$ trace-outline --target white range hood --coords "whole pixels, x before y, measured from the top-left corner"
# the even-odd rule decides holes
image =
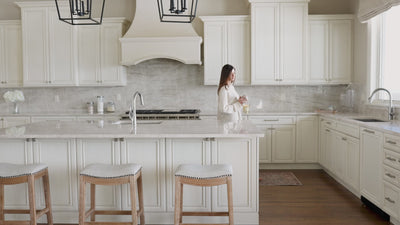
[[[122,55],[121,60],[121,64],[126,66],[135,65],[143,61],[156,58],[167,58],[176,60],[186,64],[201,64],[201,47],[202,39],[194,30],[191,23],[170,23],[160,22],[157,5],[157,1],[149,0],[136,0],[136,10],[135,17],[129,29],[124,36],[120,39],[121,43],[121,49]]]

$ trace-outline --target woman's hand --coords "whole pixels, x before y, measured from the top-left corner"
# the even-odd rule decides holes
[[[247,98],[244,96],[240,96],[238,100],[239,103],[243,105],[243,103],[247,101]]]

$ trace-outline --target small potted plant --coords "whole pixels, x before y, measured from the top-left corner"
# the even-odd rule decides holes
[[[18,114],[19,112],[18,102],[23,102],[25,100],[23,92],[18,90],[13,90],[15,91],[7,91],[3,96],[3,97],[5,101],[10,103],[14,103],[14,107],[13,112],[14,114]]]

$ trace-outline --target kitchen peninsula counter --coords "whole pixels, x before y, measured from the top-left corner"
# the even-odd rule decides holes
[[[52,121],[40,122],[0,129],[0,162],[25,164],[32,163],[44,163],[49,167],[54,223],[78,223],[78,200],[79,174],[81,170],[91,163],[99,163],[115,165],[130,163],[137,163],[143,166],[144,201],[146,222],[150,224],[173,224],[174,212],[174,172],[177,166],[184,163],[189,163],[206,165],[227,163],[233,166],[233,197],[235,224],[259,224],[259,210],[258,164],[259,150],[259,139],[264,134],[248,120],[226,123],[212,119],[205,120],[164,120],[159,124],[139,124],[143,122],[152,123],[153,121],[138,121],[136,132],[131,130],[131,124],[114,124],[108,120],[60,121]],[[184,187],[184,211],[227,211],[226,185],[215,187]],[[128,186],[112,186],[96,188],[96,206],[99,210],[130,209]],[[27,207],[28,200],[24,184],[6,188],[5,207]],[[199,218],[186,218],[189,223],[226,223],[228,218],[220,217]],[[129,221],[129,217],[103,216],[99,220]],[[38,207],[43,207],[43,193],[38,188],[37,193],[40,203]],[[13,219],[19,219],[18,214]]]

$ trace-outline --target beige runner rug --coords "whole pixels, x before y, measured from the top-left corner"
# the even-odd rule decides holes
[[[298,179],[292,172],[286,171],[263,170],[260,170],[259,173],[259,183],[260,185],[281,186],[293,186],[302,185],[302,184]]]

